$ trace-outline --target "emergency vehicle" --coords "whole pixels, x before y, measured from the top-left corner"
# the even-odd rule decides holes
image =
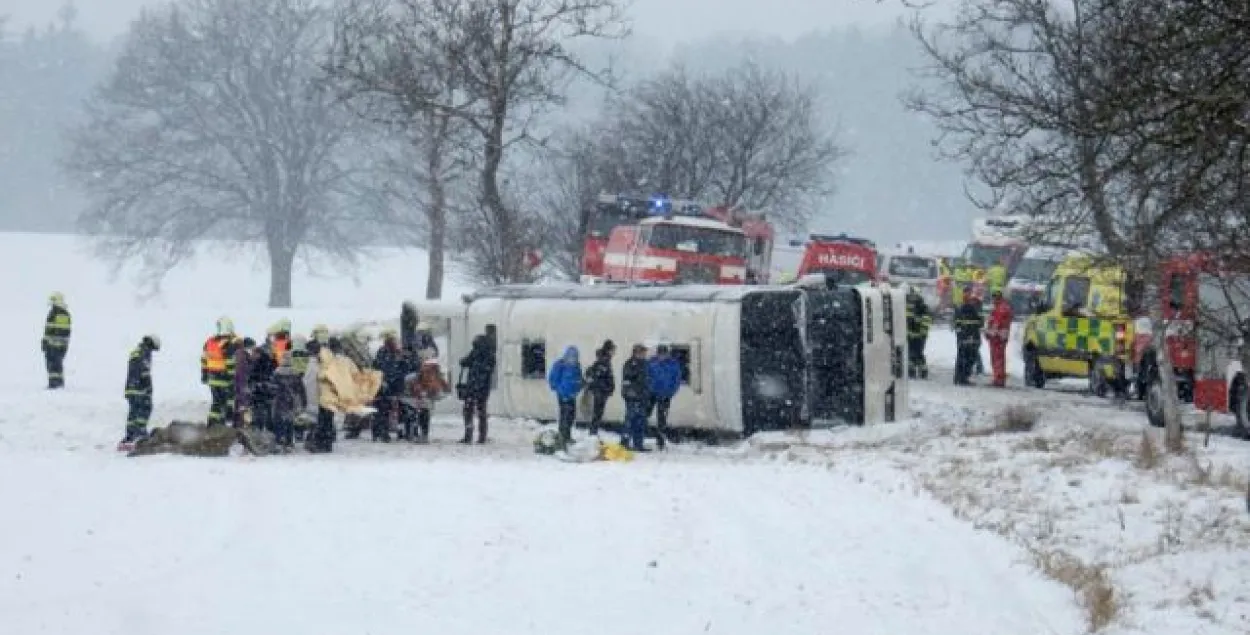
[[[1200,411],[1233,414],[1240,427],[1250,425],[1250,394],[1239,354],[1240,335],[1238,325],[1250,316],[1250,275],[1230,272],[1202,254],[1175,256],[1163,264],[1159,288],[1162,314],[1167,330],[1164,339],[1173,368],[1180,401],[1193,404]],[[1158,373],[1158,357],[1148,320],[1142,322],[1136,339],[1137,359],[1136,392],[1145,402],[1148,420],[1155,426],[1163,426],[1162,385]]]
[[[896,286],[905,284],[918,292],[931,310],[936,311],[940,304],[940,296],[938,290],[938,283],[940,276],[940,268],[936,257],[915,254],[913,247],[908,247],[906,253],[882,253],[880,260],[880,280]]]
[[[1041,298],[1053,274],[1063,259],[1075,251],[1071,248],[1060,246],[1036,246],[1028,249],[1008,281],[1004,293],[1015,315],[1021,320],[1029,314],[1034,303]]]
[[[601,195],[586,224],[582,263],[582,282],[740,284],[767,281],[774,231],[765,217],[722,207],[709,208],[692,201],[656,196],[648,199],[623,196]]]
[[[1114,387],[1124,390],[1134,374],[1133,364],[1137,309],[1130,300],[1140,295],[1131,288],[1135,283],[1123,267],[1099,263],[1093,255],[1073,254],[1064,259],[1057,267],[1042,296],[1033,303],[1032,314],[1026,319],[1021,340],[1026,385],[1042,388],[1048,379],[1060,377],[1088,377],[1090,393],[1103,397]]]
[[[828,283],[852,286],[863,283],[872,283],[877,281],[877,253],[875,244],[870,240],[848,236],[844,233],[839,235],[811,234],[808,240],[803,243],[803,253],[798,272],[799,278],[815,274],[822,274]]]
[[[1030,219],[1026,216],[1000,216],[975,220],[973,224],[973,236],[961,256],[962,264],[953,271],[951,300],[954,305],[962,304],[964,286],[971,286],[976,297],[987,300],[989,283],[988,276],[990,268],[999,263],[1005,265],[1008,280],[1028,249],[1028,244],[1023,235]]]

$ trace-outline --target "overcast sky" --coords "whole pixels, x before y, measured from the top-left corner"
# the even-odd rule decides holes
[[[638,34],[679,42],[726,31],[765,33],[787,38],[822,28],[854,23],[866,26],[887,23],[904,14],[901,0],[745,0],[634,0],[631,13]],[[109,38],[122,34],[141,6],[158,4],[160,0],[76,0],[81,22],[86,29],[102,38]],[[18,28],[31,24],[44,24],[54,19],[63,0],[0,0],[0,15],[9,15]]]

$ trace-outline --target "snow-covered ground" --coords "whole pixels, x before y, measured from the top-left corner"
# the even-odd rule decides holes
[[[0,263],[6,267],[0,321],[12,343],[0,377],[0,510],[0,632],[29,633],[586,633],[637,633],[1082,634],[1094,609],[1118,604],[1107,633],[1218,634],[1250,631],[1245,476],[1250,446],[1222,437],[1190,437],[1192,455],[1140,466],[1143,418],[1132,403],[1123,409],[1080,395],[1079,384],[1045,392],[952,387],[948,382],[954,342],[947,331],[935,331],[928,350],[935,377],[913,388],[913,421],[870,428],[766,435],[732,447],[684,446],[624,463],[567,464],[532,454],[533,422],[494,421],[488,446],[456,446],[460,426],[453,417],[436,419],[433,446],[383,446],[364,441],[340,442],[335,455],[251,459],[122,458],[112,451],[125,419],[121,388],[126,351],[143,332],[157,331],[166,343],[156,360],[157,421],[202,417],[207,405],[197,370],[199,346],[218,314],[229,314],[243,331],[257,332],[278,316],[290,316],[298,328],[394,317],[401,299],[422,295],[425,265],[422,253],[383,251],[352,280],[298,276],[294,312],[264,310],[267,273],[233,257],[176,271],[159,299],[140,303],[126,281],[112,282],[72,238],[0,235]],[[66,392],[46,394],[37,342],[49,291],[64,291],[76,319]],[[1032,433],[991,433],[994,416],[1018,401],[1038,407],[1043,416]]]

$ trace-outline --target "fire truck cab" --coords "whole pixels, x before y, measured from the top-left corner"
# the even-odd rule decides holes
[[[695,202],[658,196],[647,199],[601,195],[594,213],[588,221],[583,256],[583,282],[678,284],[747,284],[768,282],[774,230],[763,215],[751,215],[725,207],[707,208]]]
[[[834,235],[812,234],[804,245],[803,256],[799,266],[798,277],[802,278],[814,274],[823,274],[826,280],[833,284],[852,286],[862,283],[874,283],[877,279],[877,253],[875,243],[866,239],[851,237],[845,234]]]
[[[1250,274],[1230,272],[1203,254],[1175,256],[1164,264],[1158,290],[1166,332],[1165,340],[1177,385],[1179,399],[1202,411],[1233,414],[1239,426],[1250,426],[1250,392],[1240,359],[1240,323],[1250,317]],[[1155,345],[1146,322],[1135,342],[1139,367],[1137,393],[1144,398],[1148,420],[1155,426],[1163,425],[1161,382],[1158,375]]]

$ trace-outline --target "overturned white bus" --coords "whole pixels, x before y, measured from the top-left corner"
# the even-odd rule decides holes
[[[430,309],[423,316],[443,321],[449,334],[446,359],[452,379],[458,375],[458,363],[477,334],[492,334],[498,359],[489,408],[493,416],[553,419],[556,409],[546,379],[550,367],[568,344],[579,347],[585,365],[605,338],[617,343],[619,353],[613,363],[617,377],[633,343],[668,344],[682,365],[682,389],[671,405],[670,426],[689,430],[748,435],[756,431],[836,423],[872,424],[906,417],[908,398],[905,346],[906,330],[903,293],[866,286],[810,289],[778,286],[728,286],[610,287],[513,285],[482,289],[465,296],[463,310]],[[624,420],[624,403],[617,398],[610,400],[604,418],[611,423]]]

